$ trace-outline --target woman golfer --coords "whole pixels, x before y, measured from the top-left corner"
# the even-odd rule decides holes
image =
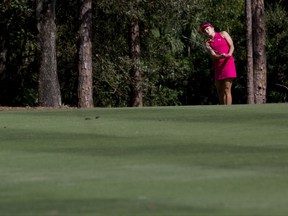
[[[236,73],[236,69],[233,56],[232,55],[234,51],[234,47],[233,42],[229,34],[225,31],[219,32],[215,32],[214,27],[209,23],[204,23],[200,28],[200,32],[209,37],[209,38],[206,42],[206,46],[209,50],[213,58],[214,64],[214,76],[217,93],[219,98],[220,104],[231,105],[232,103],[232,97],[231,90],[233,79],[237,77]]]

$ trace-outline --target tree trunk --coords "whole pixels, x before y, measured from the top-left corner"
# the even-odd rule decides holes
[[[131,105],[134,107],[141,107],[143,106],[142,85],[142,79],[141,72],[138,65],[140,58],[140,33],[138,20],[134,20],[131,22],[130,33],[131,40],[130,45],[130,55],[132,62],[133,65],[131,70],[132,90],[131,101]]]
[[[82,108],[89,108],[93,107],[93,77],[92,54],[92,0],[81,0],[80,20],[79,35],[79,62],[78,66],[79,68],[78,91],[78,106]]]
[[[56,47],[56,42],[57,28],[55,22],[55,8],[56,0],[37,0],[36,5],[38,36],[37,47],[39,62],[39,85],[38,89],[39,97],[39,105],[41,106],[56,107],[61,106],[61,98],[60,87],[57,72]]]
[[[246,45],[247,51],[247,103],[250,104],[254,104],[254,92],[253,73],[253,42],[252,23],[252,15],[251,0],[246,0],[246,37],[247,41]]]
[[[254,72],[253,83],[254,81],[254,102],[257,104],[261,104],[266,103],[266,88],[267,84],[266,77],[267,72],[266,71],[266,52],[265,48],[266,42],[265,38],[266,38],[265,28],[264,11],[264,0],[252,0],[252,9],[253,31],[253,48],[254,60],[253,64]]]

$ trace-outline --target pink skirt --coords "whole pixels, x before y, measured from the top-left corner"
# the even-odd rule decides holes
[[[232,57],[228,58],[224,58],[218,59],[214,61],[214,76],[215,80],[222,80],[230,78],[235,78],[237,77],[236,73],[236,69],[234,59],[235,58]]]

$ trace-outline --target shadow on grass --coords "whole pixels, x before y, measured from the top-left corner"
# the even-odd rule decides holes
[[[13,151],[23,151],[28,153],[61,154],[96,158],[107,157],[118,159],[131,159],[135,161],[146,161],[171,162],[179,164],[206,166],[218,168],[233,168],[240,169],[266,167],[264,169],[270,169],[274,172],[287,171],[288,163],[286,159],[288,156],[288,145],[266,145],[262,146],[252,145],[236,145],[231,143],[215,144],[212,140],[206,143],[201,143],[187,140],[181,141],[163,137],[158,139],[156,136],[144,137],[133,137],[109,136],[93,134],[88,135],[82,134],[54,134],[53,138],[50,134],[41,133],[41,138],[37,138],[37,144],[33,143],[24,144],[21,142],[17,145],[12,145]],[[6,148],[10,148],[9,144]]]
[[[174,215],[208,215],[215,214],[219,209],[207,206],[205,207],[193,206],[192,202],[190,206],[172,203],[167,204],[146,200],[137,197],[134,199],[100,198],[90,199],[64,199],[57,201],[57,199],[47,200],[41,198],[38,200],[17,201],[12,203],[7,202],[0,204],[1,209],[0,214],[8,216],[13,215],[29,216],[34,215],[49,216],[47,215],[64,216],[69,216],[101,215],[105,216],[112,215],[123,215],[127,216],[144,215],[161,215],[165,216]]]

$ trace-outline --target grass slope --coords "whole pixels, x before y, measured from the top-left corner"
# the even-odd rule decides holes
[[[110,109],[25,111],[0,111],[0,215],[7,216],[133,216],[240,216],[283,216],[288,214],[288,106],[284,104],[266,104],[268,105],[209,106],[177,107],[123,108]]]

